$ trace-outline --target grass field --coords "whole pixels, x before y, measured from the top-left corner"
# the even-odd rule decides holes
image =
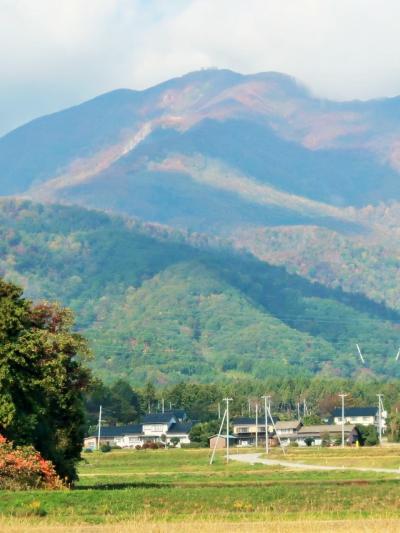
[[[350,471],[303,471],[276,466],[254,465],[232,462],[226,465],[221,453],[212,467],[208,463],[208,450],[182,450],[128,451],[119,450],[108,453],[85,454],[80,467],[80,480],[74,490],[55,491],[0,492],[0,531],[94,531],[153,531],[210,531],[218,525],[219,531],[252,531],[263,531],[267,529],[265,524],[273,521],[275,531],[310,531],[318,527],[324,531],[341,531],[342,526],[359,531],[400,531],[400,475]],[[353,464],[398,467],[398,449],[290,449],[288,459],[300,462],[342,465],[343,461]],[[274,450],[270,456],[282,458],[281,452]]]

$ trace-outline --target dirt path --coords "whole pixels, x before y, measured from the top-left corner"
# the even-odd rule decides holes
[[[368,472],[389,473],[400,474],[400,469],[375,468],[369,467],[364,468],[358,467],[331,466],[323,465],[315,465],[289,461],[261,458],[261,453],[250,453],[248,454],[240,454],[230,455],[230,459],[246,463],[253,464],[258,463],[273,466],[278,466],[276,465],[292,468],[297,468],[307,470],[340,470],[355,471]]]

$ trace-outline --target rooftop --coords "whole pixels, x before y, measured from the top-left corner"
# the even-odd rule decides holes
[[[378,407],[345,407],[344,411],[345,417],[350,416],[376,416],[378,412]],[[335,408],[332,413],[332,417],[342,417],[342,408]]]
[[[299,436],[313,434],[317,434],[330,433],[328,434],[336,433],[340,434],[342,431],[342,425],[337,425],[320,425],[304,426],[299,429],[298,434]],[[351,433],[354,429],[356,425],[349,424],[345,424],[344,429],[345,433]]]
[[[290,421],[280,421],[276,422],[275,426],[277,430],[288,429],[296,429],[300,427],[302,425],[300,421],[296,420],[292,420]]]

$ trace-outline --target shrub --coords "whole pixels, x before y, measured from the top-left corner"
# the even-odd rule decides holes
[[[171,445],[174,447],[176,447],[180,442],[180,438],[178,437],[172,437],[170,440]]]
[[[58,489],[62,487],[62,483],[55,471],[54,467],[50,461],[46,461],[32,446],[23,446],[13,447],[12,443],[8,441],[0,434],[0,489],[13,490],[25,490],[33,488]]]
[[[111,445],[109,443],[105,443],[100,446],[100,450],[105,453],[110,452],[112,449]]]

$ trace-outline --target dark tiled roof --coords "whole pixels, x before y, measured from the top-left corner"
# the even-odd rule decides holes
[[[251,425],[255,425],[256,421],[255,418],[247,417],[237,417],[232,420],[233,425],[244,425],[248,424]],[[258,425],[264,425],[265,421],[265,418],[263,414],[258,416]],[[279,422],[279,417],[272,417],[275,424],[278,420]],[[270,425],[271,421],[268,417],[268,425]]]
[[[162,413],[156,413],[145,415],[142,419],[142,424],[162,423],[166,423],[170,422],[173,418],[177,419],[178,417],[172,412],[166,412]]]
[[[110,438],[119,436],[130,435],[138,435],[142,434],[142,424],[133,424],[135,425],[113,426],[103,426],[101,429],[101,438]],[[89,437],[97,437],[97,430],[90,433]]]
[[[376,416],[378,412],[378,407],[345,407],[344,411],[345,417],[358,416]],[[335,408],[332,413],[332,417],[342,417],[342,408]]]
[[[189,433],[192,427],[192,423],[175,423],[170,427],[167,433],[167,435],[174,434],[180,434],[185,433],[183,434]]]

